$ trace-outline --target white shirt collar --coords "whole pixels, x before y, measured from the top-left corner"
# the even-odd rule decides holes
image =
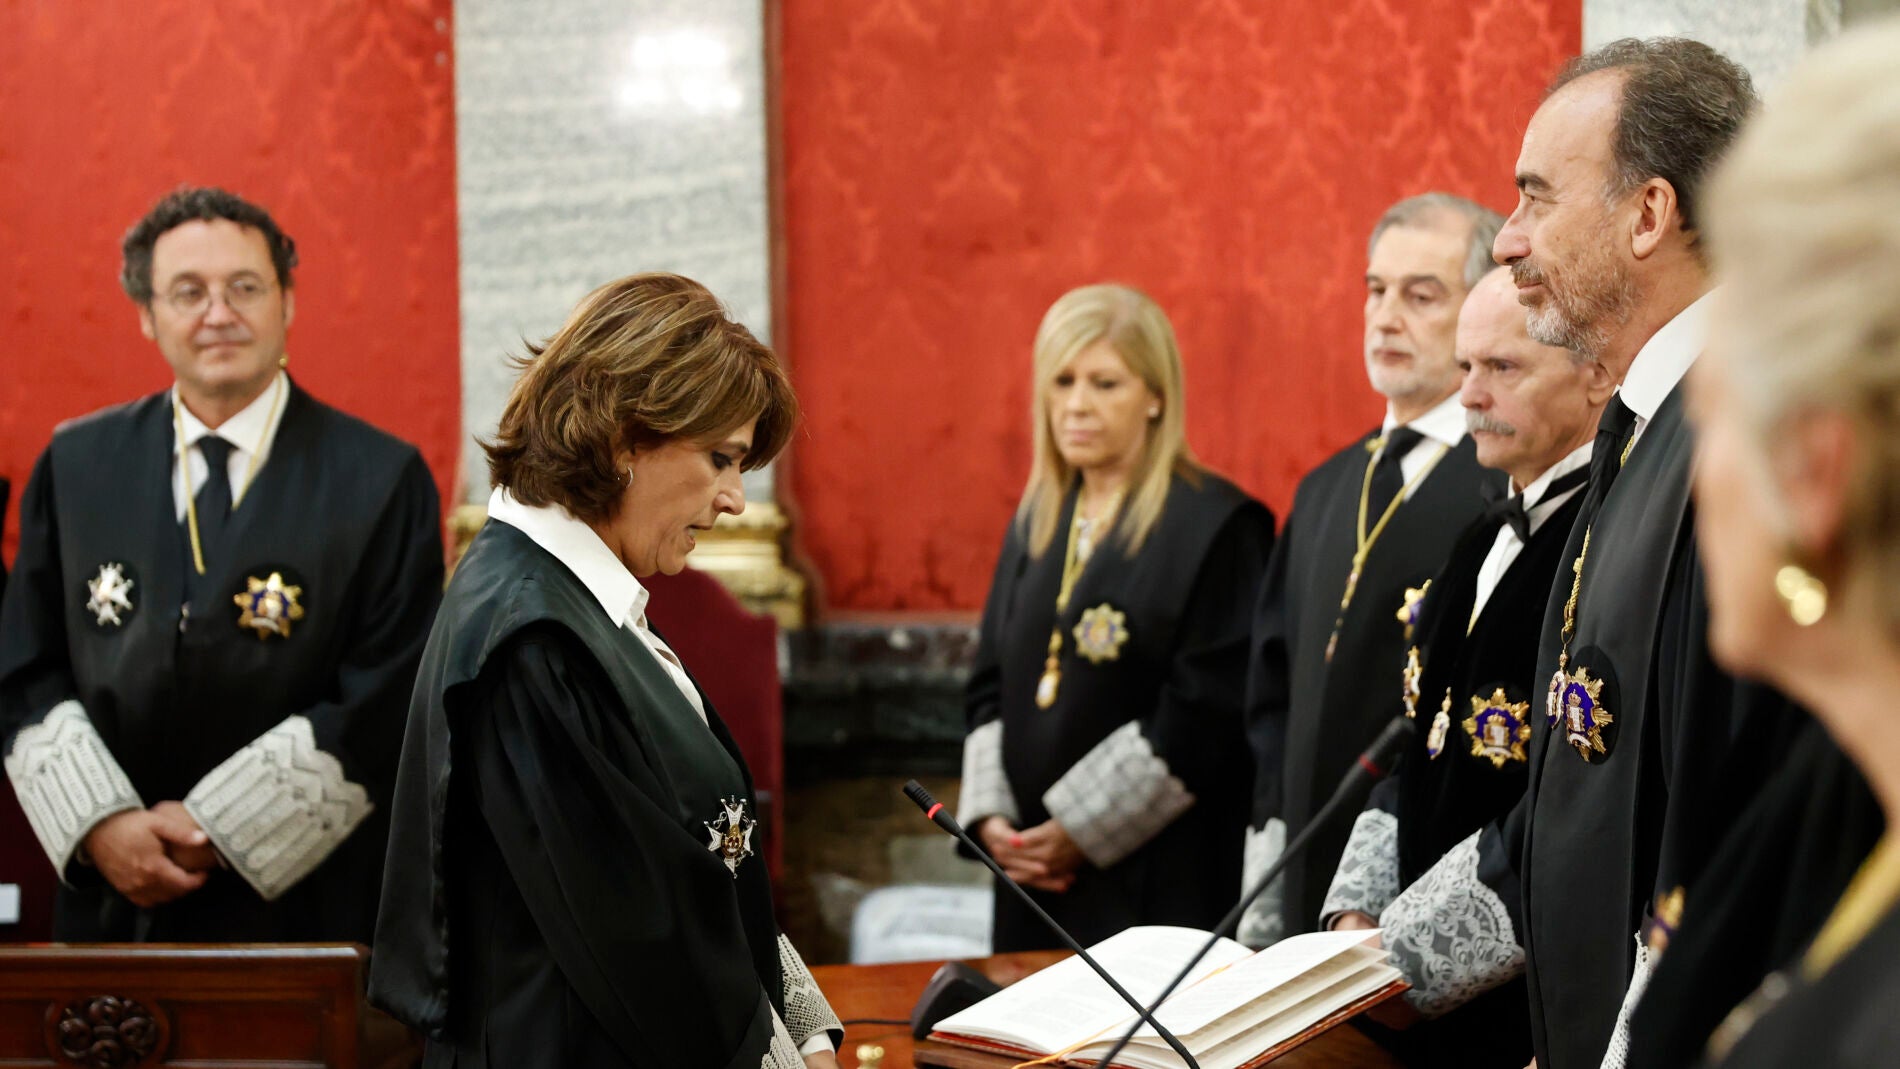
[[[650,594],[590,526],[559,506],[529,506],[518,501],[504,488],[495,488],[488,503],[488,517],[512,525],[561,562],[592,593],[616,628],[624,627],[629,620],[641,620]]]
[[[182,440],[176,443],[176,451],[181,453],[207,435],[215,434],[241,451],[258,456],[259,464],[268,451],[278,425],[281,421],[289,387],[287,375],[280,370],[271,384],[243,409],[215,429],[209,428],[184,405],[177,402],[177,385],[172,388],[172,399],[183,425]]]
[[[1533,502],[1527,514],[1528,524],[1532,533],[1571,496],[1581,491],[1581,486],[1571,488],[1565,493],[1546,500],[1547,489],[1557,479],[1588,466],[1593,452],[1594,440],[1590,440],[1568,454],[1535,480],[1523,493],[1522,501]]]
[[[1425,413],[1410,421],[1409,425],[1426,437],[1447,447],[1455,447],[1466,434],[1466,422],[1463,407],[1455,390],[1451,395]],[[1382,424],[1382,434],[1394,428],[1398,424],[1389,405]]]
[[[1682,310],[1651,337],[1636,355],[1619,389],[1622,400],[1638,418],[1647,423],[1704,349],[1708,332],[1712,290]]]

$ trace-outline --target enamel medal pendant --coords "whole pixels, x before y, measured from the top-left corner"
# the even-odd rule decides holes
[[[744,799],[726,798],[721,801],[722,811],[717,820],[704,822],[709,835],[708,849],[722,860],[736,881],[740,862],[754,854],[750,838],[757,821],[745,815],[746,803]]]
[[[303,593],[303,587],[286,583],[281,572],[272,571],[265,580],[247,576],[245,592],[235,595],[233,601],[240,610],[237,627],[256,634],[261,642],[272,636],[288,639],[292,623],[303,618],[305,610],[300,601]]]
[[[1464,720],[1463,727],[1471,739],[1471,755],[1489,760],[1495,768],[1502,769],[1508,762],[1527,762],[1526,745],[1531,735],[1528,702],[1509,702],[1503,688],[1495,688],[1489,699],[1474,696],[1470,699],[1473,715]]]
[[[130,596],[136,583],[128,574],[127,566],[121,563],[102,563],[97,576],[87,581],[89,597],[85,609],[95,615],[94,623],[102,629],[109,627],[123,627],[125,618],[131,616],[134,606]]]

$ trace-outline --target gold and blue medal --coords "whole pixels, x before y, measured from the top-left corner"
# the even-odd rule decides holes
[[[290,636],[292,623],[304,618],[305,610],[300,600],[303,593],[303,587],[288,583],[281,572],[271,571],[266,578],[247,577],[245,591],[234,596],[233,601],[240,610],[238,625],[240,629],[252,632],[263,642],[273,635],[285,639]]]
[[[1471,739],[1471,755],[1490,760],[1495,768],[1502,769],[1508,762],[1527,762],[1526,747],[1532,732],[1529,716],[1530,702],[1510,702],[1502,687],[1495,689],[1488,699],[1476,695],[1471,698],[1472,715],[1464,720],[1463,727]]]
[[[1567,743],[1587,762],[1608,752],[1602,736],[1603,729],[1615,721],[1601,699],[1605,682],[1580,665],[1570,669],[1570,644],[1576,629],[1576,616],[1583,572],[1590,544],[1591,531],[1587,528],[1579,554],[1572,566],[1573,584],[1565,606],[1559,662],[1549,686],[1546,709],[1548,724],[1552,731],[1563,729]]]
[[[1129,639],[1125,613],[1105,602],[1083,612],[1072,631],[1078,654],[1093,664],[1097,664],[1118,659],[1122,647]]]

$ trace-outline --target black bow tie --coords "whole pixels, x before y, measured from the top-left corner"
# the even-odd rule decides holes
[[[1522,543],[1528,543],[1530,536],[1530,525],[1528,511],[1583,484],[1590,474],[1589,468],[1579,468],[1553,480],[1535,504],[1527,507],[1524,503],[1522,494],[1507,494],[1508,482],[1502,484],[1488,480],[1481,485],[1481,492],[1486,502],[1485,516],[1509,525]]]

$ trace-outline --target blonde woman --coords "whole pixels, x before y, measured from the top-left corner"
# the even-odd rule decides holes
[[[1900,81],[1892,60],[1900,51],[1900,23],[1889,22],[1817,51],[1745,133],[1709,191],[1707,229],[1716,264],[1723,276],[1709,354],[1693,372],[1690,413],[1698,426],[1697,529],[1709,586],[1711,648],[1727,669],[1764,678],[1806,705],[1865,776],[1890,826],[1900,815]],[[1705,1054],[1723,1067],[1893,1065],[1900,1039],[1900,845],[1889,831],[1852,879],[1811,942],[1727,1017]],[[1786,811],[1809,812],[1827,796],[1827,753],[1785,752]],[[1721,916],[1723,900],[1749,894],[1752,878],[1712,878],[1691,889],[1682,919],[1683,940]],[[1742,824],[1730,856],[1773,847],[1774,811]],[[1834,816],[1796,834],[1822,842],[1851,842],[1854,822]],[[1753,925],[1724,932],[1731,941],[1763,938]],[[1829,875],[1804,865],[1795,878],[1813,882]]]
[[[1033,346],[1032,469],[993,578],[968,693],[961,817],[1005,869],[1085,944],[1137,924],[1164,923],[1209,927],[1232,905],[1252,780],[1241,710],[1252,603],[1273,541],[1273,517],[1264,506],[1195,461],[1185,439],[1181,363],[1172,328],[1156,303],[1127,286],[1093,284],[1064,294],[1046,313]],[[994,937],[997,952],[1056,946],[1057,941],[1012,896],[997,895]]]

